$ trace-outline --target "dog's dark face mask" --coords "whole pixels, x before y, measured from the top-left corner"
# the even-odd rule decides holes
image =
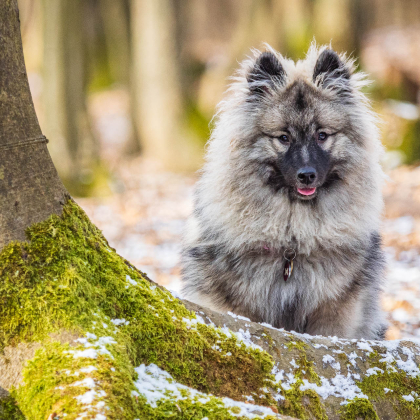
[[[251,146],[253,150],[252,157],[260,163],[258,170],[266,183],[276,191],[286,191],[292,200],[312,200],[321,193],[328,193],[345,175],[347,170],[357,163],[357,149],[361,146],[357,139],[357,132],[350,122],[349,114],[352,103],[349,72],[334,51],[327,49],[319,57],[314,69],[311,83],[303,79],[298,79],[291,83],[287,79],[287,75],[277,57],[271,53],[262,53],[248,77],[250,91],[249,102],[253,110],[255,129],[255,134]]]

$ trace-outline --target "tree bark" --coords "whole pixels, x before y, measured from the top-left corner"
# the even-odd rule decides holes
[[[46,144],[43,139],[34,108],[28,83],[22,48],[18,7],[15,0],[5,0],[0,3],[0,34],[1,38],[0,69],[0,147],[2,154],[0,165],[0,249],[13,240],[25,240],[25,229],[33,223],[44,220],[53,213],[60,214],[64,202],[65,190],[59,178],[49,155]]]

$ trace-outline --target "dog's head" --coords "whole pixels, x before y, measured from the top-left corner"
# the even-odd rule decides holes
[[[376,136],[373,120],[363,95],[359,91],[362,76],[353,73],[353,63],[327,47],[317,51],[314,47],[305,60],[295,63],[282,57],[272,50],[257,54],[253,60],[246,63],[244,72],[246,85],[242,85],[242,91],[246,90],[245,97],[247,133],[246,139],[239,139],[237,145],[242,151],[242,158],[255,167],[259,177],[263,179],[264,183],[276,191],[285,191],[291,200],[311,200],[322,194],[329,194],[339,183],[345,179],[349,171],[356,171],[367,152],[368,136]]]

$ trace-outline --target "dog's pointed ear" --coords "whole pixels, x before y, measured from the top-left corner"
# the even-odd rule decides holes
[[[252,94],[261,95],[266,92],[276,84],[283,84],[286,76],[284,69],[279,60],[272,52],[264,52],[259,56],[247,77],[249,88]]]
[[[325,49],[319,56],[314,68],[313,81],[323,87],[336,87],[340,91],[348,91],[349,87],[349,80],[351,75],[350,71],[345,64],[340,58],[336,52],[331,49]]]

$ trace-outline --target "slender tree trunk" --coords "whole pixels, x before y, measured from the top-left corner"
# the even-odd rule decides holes
[[[43,0],[45,22],[44,27],[44,76],[47,81],[44,91],[45,131],[47,136],[55,139],[54,144],[50,145],[51,154],[58,167],[59,172],[65,183],[75,191],[79,191],[80,184],[88,184],[92,182],[93,172],[97,165],[99,157],[98,143],[91,129],[86,103],[86,51],[84,43],[84,18],[83,14],[84,6],[83,0]]]
[[[25,229],[33,223],[44,220],[53,213],[60,214],[64,202],[65,190],[58,176],[49,154],[41,132],[35,112],[28,83],[24,60],[20,33],[19,14],[16,0],[2,0],[0,4],[0,52],[0,147],[1,151],[0,172],[0,248],[11,241],[25,239]]]
[[[49,145],[49,149],[52,155],[60,158],[60,173],[65,176],[71,172],[71,161],[70,154],[67,142],[66,129],[66,114],[65,87],[62,80],[64,72],[64,64],[62,48],[63,32],[63,26],[61,23],[64,2],[61,0],[42,0],[44,25],[43,34],[44,41],[43,64],[43,73],[44,79],[48,81],[43,90],[43,103],[45,111],[45,120],[44,125],[45,131],[49,137],[55,140]]]
[[[130,89],[130,123],[132,127],[131,133],[124,150],[128,156],[138,154],[141,149],[141,145],[138,131],[135,128],[135,120],[136,116],[135,107],[135,96],[131,85],[131,81],[134,75],[130,72],[132,59],[131,54],[130,23],[130,0],[100,0],[99,3],[104,30],[105,40],[109,66],[112,79],[116,82]]]
[[[113,80],[123,84],[128,85],[129,81],[130,57],[130,36],[129,31],[130,27],[129,20],[128,5],[125,0],[100,0],[99,4],[101,15],[101,19],[103,23],[105,36],[105,40],[111,76]]]
[[[145,155],[160,160],[167,167],[173,169],[195,169],[202,153],[201,146],[197,145],[186,131],[183,122],[183,107],[176,46],[176,20],[174,4],[171,0],[131,0],[132,61],[132,91],[134,95],[134,107],[136,114],[136,128],[142,143],[142,149]]]
[[[175,53],[175,23],[173,7],[170,0],[132,0],[132,18],[133,78],[137,117],[137,128],[143,143],[143,149],[145,154],[162,160],[166,163],[174,158],[174,143],[179,135],[179,123],[181,107],[181,101],[180,88]]]

